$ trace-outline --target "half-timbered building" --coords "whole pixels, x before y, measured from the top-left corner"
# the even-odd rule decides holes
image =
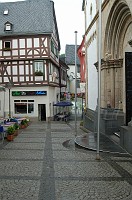
[[[54,4],[52,1],[48,0],[26,0],[26,1],[6,3],[1,3],[0,6],[0,76],[0,84],[6,88],[5,92],[1,92],[0,101],[1,104],[0,115],[5,117],[10,114],[12,116],[19,116],[38,117],[39,120],[47,120],[48,118],[53,116],[53,103],[57,101],[60,93],[59,76],[60,73],[59,60],[60,43],[55,13]],[[66,80],[64,80],[63,85],[66,85]]]

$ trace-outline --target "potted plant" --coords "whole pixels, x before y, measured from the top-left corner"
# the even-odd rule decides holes
[[[9,141],[13,141],[14,137],[14,133],[15,131],[14,126],[9,126],[7,129],[7,140]]]
[[[14,135],[17,136],[18,134],[19,127],[18,123],[16,123],[12,126],[14,126],[15,131]]]
[[[35,77],[35,81],[43,81],[43,77],[44,75],[42,71],[35,71],[34,73]]]
[[[41,71],[35,71],[34,75],[35,73],[35,76],[43,76],[43,72]]]
[[[22,120],[20,126],[21,129],[24,129],[25,127],[25,122],[26,121]]]

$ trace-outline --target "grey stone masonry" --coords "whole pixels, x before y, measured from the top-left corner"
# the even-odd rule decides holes
[[[113,153],[100,153],[101,160],[96,160],[96,152],[77,148],[74,144],[75,134],[73,122],[63,122],[57,121],[46,123],[48,122],[36,122],[38,121],[32,123],[25,129],[20,132],[13,142],[0,142],[0,200],[132,200],[132,156],[126,153],[125,154]],[[85,133],[78,126],[77,133],[78,135],[82,135]]]

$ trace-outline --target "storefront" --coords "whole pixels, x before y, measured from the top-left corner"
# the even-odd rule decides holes
[[[21,117],[38,118],[38,120],[43,121],[47,121],[49,117],[52,117],[53,115],[53,103],[56,102],[56,98],[57,94],[56,95],[56,90],[52,90],[54,89],[49,87],[43,87],[40,91],[40,87],[34,89],[36,90],[34,90],[30,88],[26,88],[22,87],[24,88],[15,88],[15,90],[11,89],[10,93],[9,92],[7,88],[6,91],[1,92],[3,97],[1,102],[1,106],[0,115],[2,116],[9,117],[9,112],[11,115],[11,117]],[[51,97],[52,95],[52,99]]]

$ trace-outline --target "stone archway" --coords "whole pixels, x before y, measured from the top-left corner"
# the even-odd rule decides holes
[[[105,32],[104,48],[103,57],[104,57],[102,67],[102,81],[101,85],[102,89],[102,107],[106,107],[107,106],[107,102],[110,101],[112,107],[114,108],[121,109],[125,112],[125,93],[124,88],[123,86],[125,82],[124,57],[124,39],[126,36],[127,31],[132,25],[132,16],[129,8],[125,0],[116,0],[111,8],[107,22]],[[128,42],[131,38],[127,38]]]

